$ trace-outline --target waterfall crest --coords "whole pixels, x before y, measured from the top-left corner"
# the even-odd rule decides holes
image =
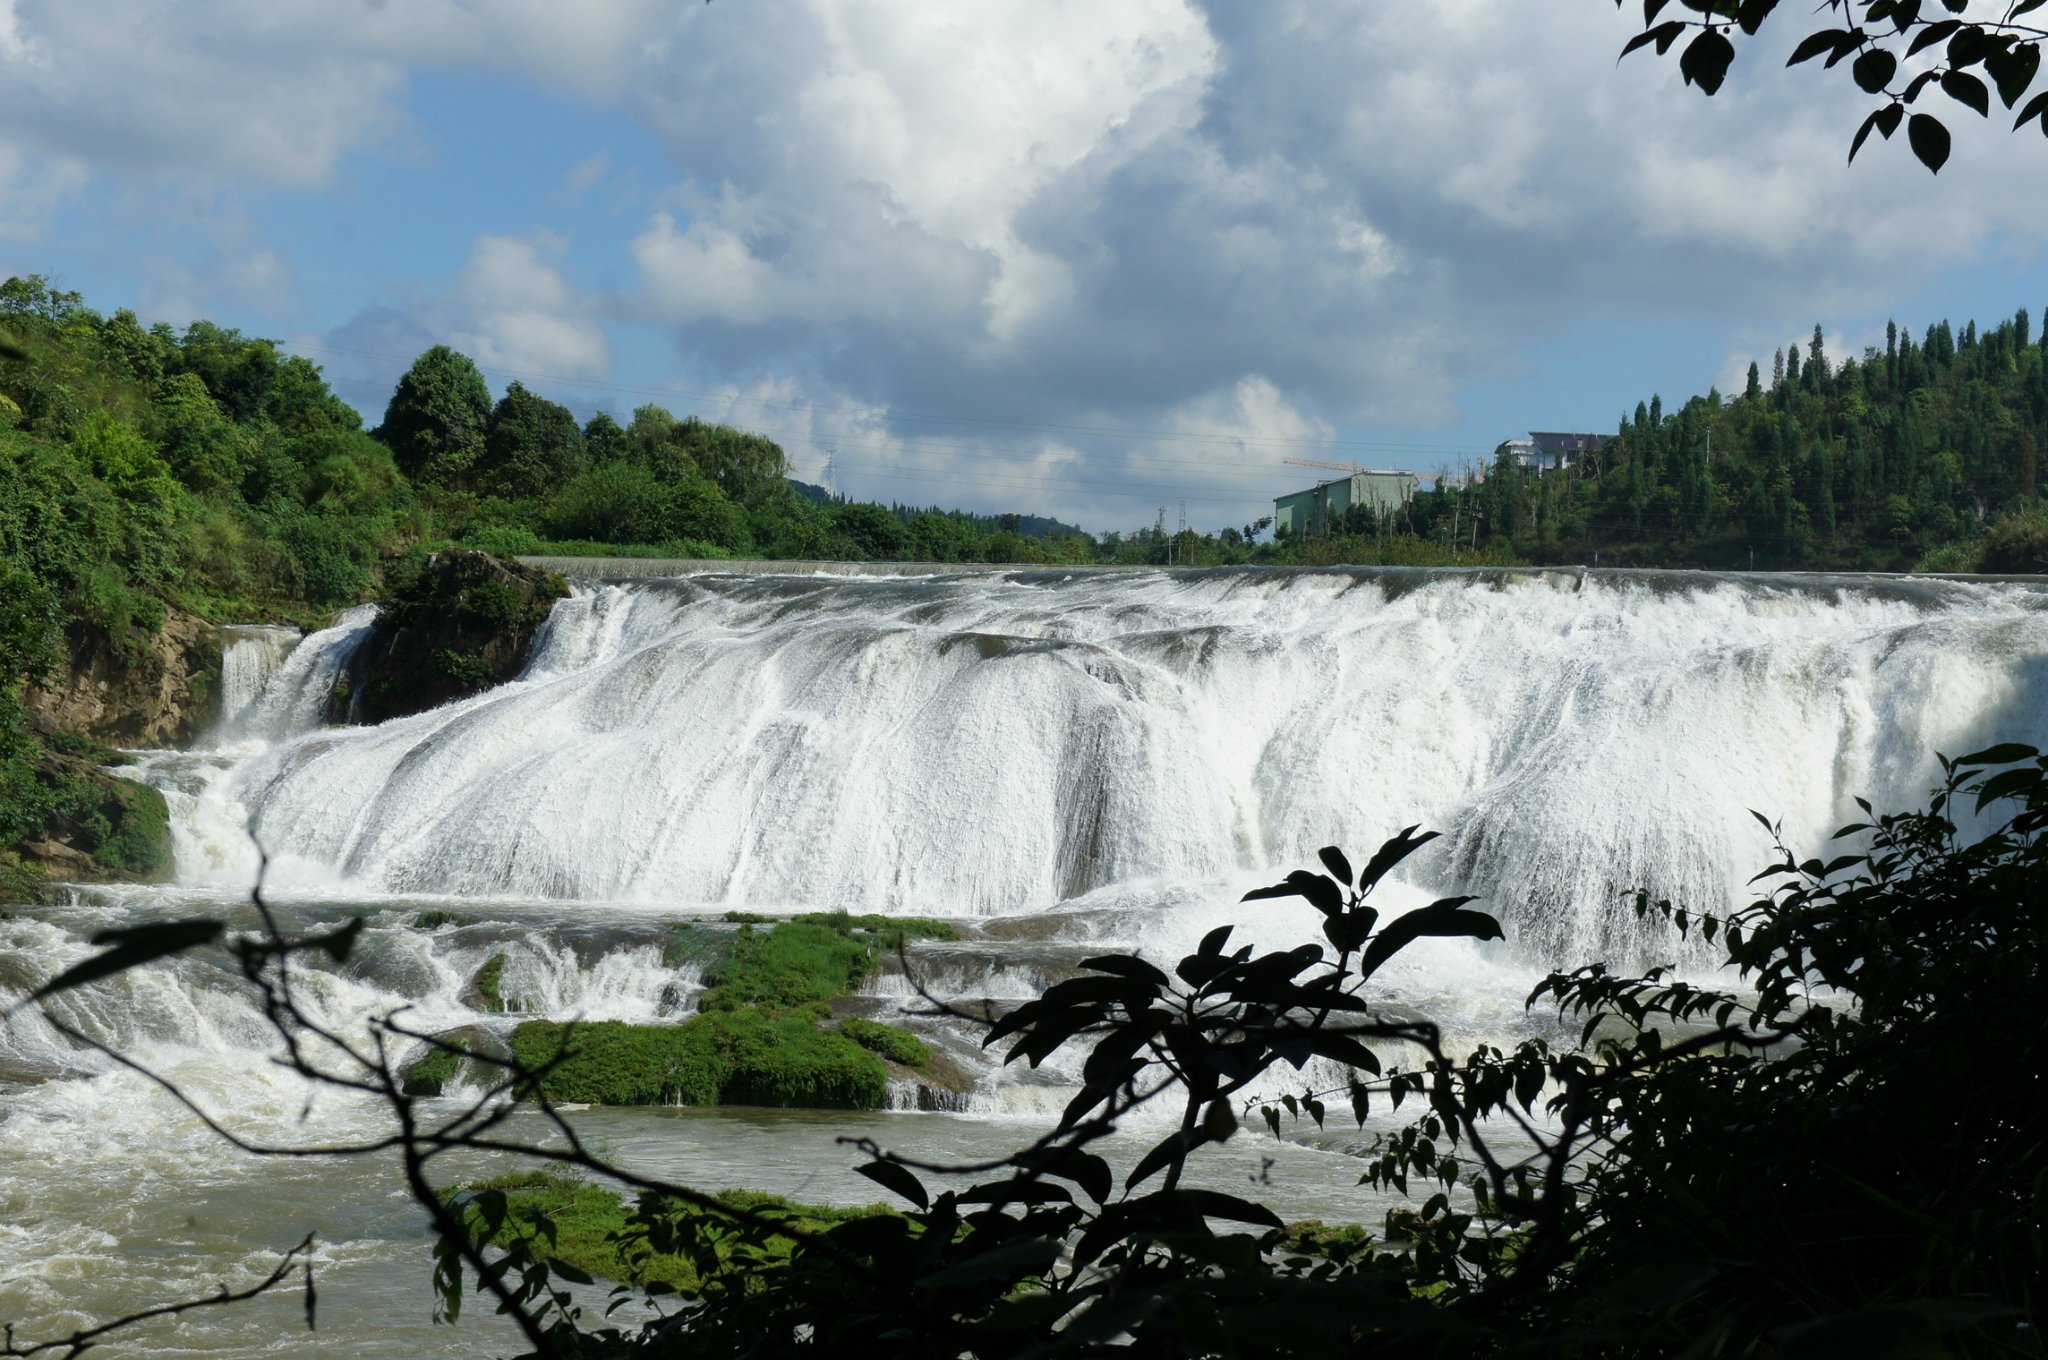
[[[234,764],[198,801],[233,809],[306,886],[395,893],[995,914],[1039,910],[1109,884],[1206,880],[1306,863],[1327,842],[1364,850],[1411,822],[1447,833],[1415,866],[1417,881],[1485,896],[1524,949],[1573,957],[1627,945],[1635,925],[1620,896],[1635,885],[1704,905],[1723,906],[1770,851],[1748,809],[1783,819],[1788,839],[1815,850],[1863,794],[1897,805],[1916,803],[1935,776],[1934,757],[2004,738],[2048,744],[2048,595],[2023,586],[1955,582],[1639,573],[1244,570],[899,579],[716,578],[583,588],[557,606],[521,679],[475,698],[372,728],[307,731],[308,698],[366,616],[302,643],[251,707],[280,739]],[[252,859],[219,850],[211,874],[249,873]]]

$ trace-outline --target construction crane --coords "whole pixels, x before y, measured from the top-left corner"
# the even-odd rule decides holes
[[[1386,474],[1416,476],[1422,475],[1409,470],[1384,468],[1376,469],[1353,463],[1345,463],[1295,458],[1287,458],[1282,460],[1287,465],[1333,470],[1353,474]]]

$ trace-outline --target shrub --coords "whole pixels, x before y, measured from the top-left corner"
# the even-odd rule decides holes
[[[548,1169],[490,1177],[444,1193],[444,1199],[473,1201],[494,1191],[504,1198],[496,1226],[478,1234],[479,1243],[503,1247],[522,1240],[594,1277],[644,1285],[658,1282],[686,1295],[700,1287],[699,1265],[688,1253],[653,1249],[649,1243],[648,1223],[658,1223],[665,1241],[695,1238],[699,1227],[711,1228],[719,1240],[706,1243],[711,1258],[723,1266],[738,1250],[747,1261],[784,1262],[799,1240],[787,1233],[768,1231],[736,1235],[728,1231],[734,1221],[710,1208],[671,1197],[657,1198],[630,1213],[621,1195],[560,1171]],[[894,1214],[885,1206],[844,1207],[809,1205],[758,1192],[726,1190],[712,1197],[716,1203],[787,1227],[796,1234],[814,1234],[847,1222]]]
[[[613,1020],[572,1024],[552,1021],[529,1021],[515,1028],[510,1038],[513,1060],[527,1070],[539,1069],[561,1057],[559,1063],[538,1079],[538,1091],[553,1102],[622,1105],[674,1104],[715,1105],[724,1071],[715,1049],[683,1026],[640,1026]]]
[[[1988,530],[1981,543],[1978,570],[1996,574],[2039,574],[2048,571],[2048,512],[2034,509],[2013,514],[2001,519]]]

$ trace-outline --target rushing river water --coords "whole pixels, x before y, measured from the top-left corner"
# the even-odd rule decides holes
[[[1934,782],[1934,755],[2014,739],[2048,746],[2048,593],[2018,584],[1684,574],[1244,571],[899,578],[709,577],[579,589],[556,608],[521,679],[477,698],[371,728],[323,728],[330,691],[373,613],[357,609],[303,642],[272,628],[230,632],[221,727],[204,749],[135,757],[173,806],[178,881],[164,888],[79,890],[66,905],[0,917],[0,994],[12,999],[86,954],[95,929],[196,912],[243,917],[262,850],[268,891],[294,926],[367,916],[364,940],[346,967],[308,976],[308,1004],[343,1031],[402,1005],[424,1030],[511,1023],[473,1010],[466,983],[492,953],[507,955],[502,990],[538,1014],[655,1022],[688,1013],[694,977],[661,963],[667,926],[735,909],[889,911],[955,918],[964,938],[912,955],[917,981],[938,995],[1024,999],[1106,947],[1172,960],[1223,921],[1270,945],[1308,935],[1307,908],[1236,900],[1334,841],[1359,855],[1410,822],[1445,831],[1387,890],[1395,905],[1474,891],[1507,927],[1506,945],[1434,944],[1386,977],[1387,1000],[1433,1016],[1464,1044],[1544,1031],[1519,1001],[1548,964],[1672,955],[1621,903],[1634,885],[1700,905],[1725,905],[1770,851],[1748,808],[1781,819],[1790,844],[1816,849],[1861,795],[1909,806]],[[430,1327],[422,1221],[383,1159],[264,1162],[233,1152],[145,1079],[82,1053],[26,1010],[0,1023],[0,1314],[37,1338],[129,1306],[258,1279],[275,1253],[317,1229],[323,1325],[308,1338],[294,1298],[167,1321],[110,1353],[478,1355],[512,1344],[501,1324],[471,1311],[458,1328]],[[854,1116],[744,1110],[584,1110],[577,1125],[617,1160],[707,1188],[741,1186],[842,1203],[876,1198],[835,1136],[857,1132],[927,1158],[972,1158],[1028,1138],[1068,1099],[1073,1068],[997,1069],[966,1026],[902,1020],[916,989],[893,967],[869,987],[869,1011],[923,1028],[972,1080],[943,1114],[905,1082],[891,1112]],[[303,1087],[269,1061],[270,1033],[223,957],[198,954],[64,995],[58,1016],[162,1074],[240,1133],[266,1141],[331,1141],[382,1132],[381,1110]],[[1288,1217],[1377,1218],[1349,1157],[1374,1132],[1235,1139],[1199,1168],[1209,1183],[1264,1198]],[[464,921],[422,929],[426,910],[459,911]]]

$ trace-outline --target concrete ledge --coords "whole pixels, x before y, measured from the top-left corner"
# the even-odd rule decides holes
[[[609,581],[701,575],[767,575],[790,576],[913,577],[981,575],[1021,572],[1068,574],[1163,570],[1157,567],[1110,564],[1077,565],[1034,563],[995,564],[915,562],[857,562],[814,560],[691,559],[597,557],[520,556],[518,562],[578,579]]]

